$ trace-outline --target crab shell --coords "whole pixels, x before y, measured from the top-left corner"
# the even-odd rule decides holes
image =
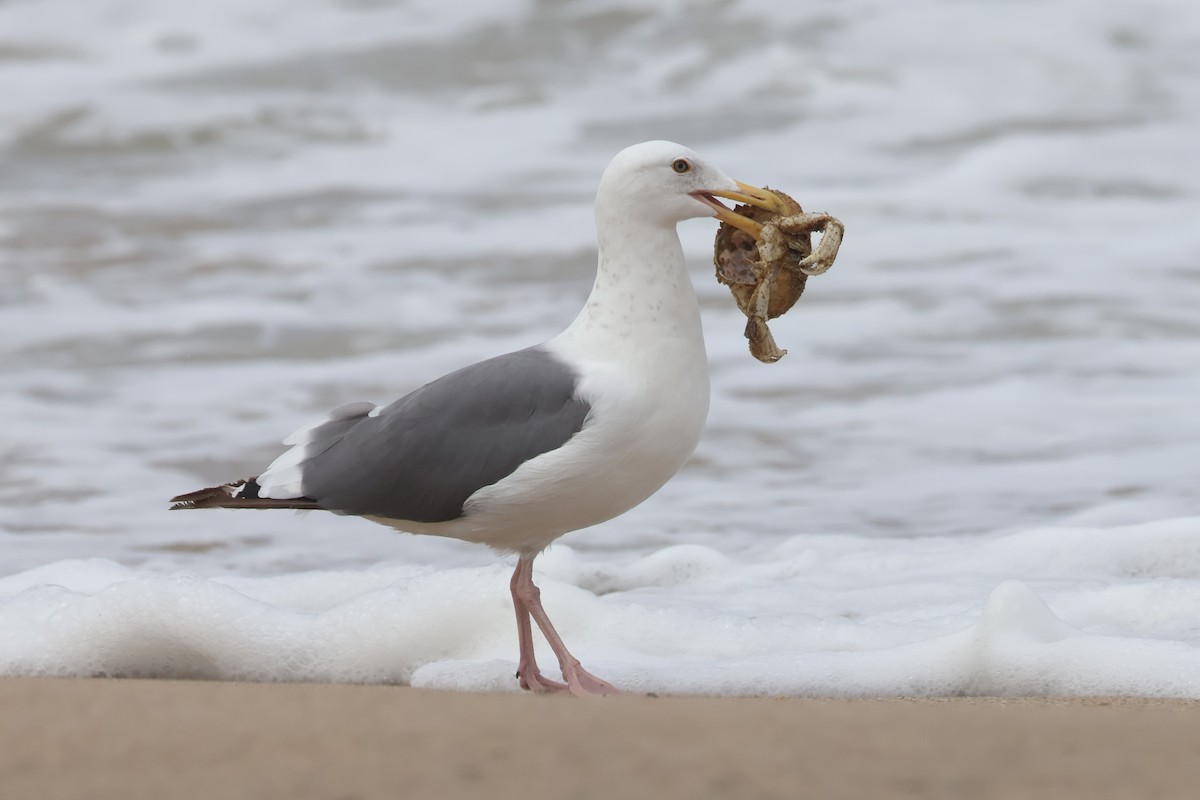
[[[765,322],[787,312],[797,301],[804,291],[808,276],[798,268],[798,263],[812,252],[810,233],[789,235],[787,254],[772,263],[761,258],[757,241],[749,234],[724,222],[718,229],[714,243],[714,262],[717,280],[728,286],[739,308],[748,319],[745,331],[753,356],[767,363],[776,361],[787,352],[776,346]],[[787,215],[777,215],[767,210],[745,204],[736,206],[735,212],[761,224],[779,216],[790,216],[802,213],[802,208],[793,198],[779,191],[768,189],[788,205]]]

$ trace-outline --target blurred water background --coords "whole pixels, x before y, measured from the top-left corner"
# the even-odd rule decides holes
[[[281,450],[276,440],[335,406],[353,400],[389,401],[452,368],[549,338],[570,321],[590,289],[595,261],[591,203],[599,174],[616,150],[643,139],[668,138],[693,146],[740,180],[779,187],[847,223],[842,257],[773,330],[790,355],[769,367],[747,355],[739,312],[711,274],[712,221],[691,221],[680,228],[704,310],[715,395],[707,431],[694,460],[661,493],[619,520],[563,538],[567,555],[627,563],[682,543],[736,559],[771,559],[783,549],[835,547],[871,561],[887,607],[888,564],[900,553],[962,552],[1050,527],[1077,549],[1044,584],[1159,579],[1118,559],[1099,577],[1076,529],[1116,531],[1120,525],[1196,515],[1200,453],[1200,6],[1183,0],[1010,2],[930,0],[786,4],[767,0],[466,2],[359,0],[6,0],[0,3],[0,565],[6,575],[64,559],[107,558],[133,569],[250,577],[379,563],[482,568],[495,556],[455,542],[397,536],[362,520],[283,513],[166,513],[170,495],[257,472]],[[1167,560],[1189,589],[1174,597],[1181,620],[1200,609],[1200,544],[1176,541]],[[945,629],[978,612],[996,582],[1021,571],[989,573],[984,559],[979,579],[961,584]],[[1200,641],[1200,630],[1179,623],[1171,635]],[[773,598],[755,608],[778,611],[793,600]]]

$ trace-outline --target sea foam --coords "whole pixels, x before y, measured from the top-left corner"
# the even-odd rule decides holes
[[[848,537],[794,537],[757,560],[738,560],[701,546],[674,546],[634,560],[585,558],[564,545],[547,552],[535,573],[547,607],[570,646],[589,668],[631,691],[715,695],[1139,695],[1200,697],[1200,517],[1111,529],[1049,529],[988,536],[898,541]],[[7,674],[387,683],[454,689],[515,691],[516,643],[506,565],[440,569],[393,563],[356,571],[323,571],[264,577],[210,577],[127,568],[102,559],[59,562],[0,580],[0,672]],[[550,672],[554,658],[539,639],[539,659]]]

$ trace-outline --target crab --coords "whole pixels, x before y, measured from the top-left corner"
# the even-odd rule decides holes
[[[766,209],[748,205],[738,205],[731,214],[723,217],[714,242],[714,262],[717,280],[729,287],[739,308],[747,318],[745,333],[751,354],[764,363],[775,363],[788,352],[776,345],[767,323],[791,309],[803,292],[809,276],[823,274],[834,264],[843,237],[844,225],[830,214],[805,212],[795,200],[781,191],[766,189],[778,201],[774,208]],[[816,248],[812,246],[811,235],[814,231],[822,234]]]

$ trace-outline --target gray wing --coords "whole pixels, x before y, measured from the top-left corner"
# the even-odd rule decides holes
[[[314,429],[301,470],[302,492],[323,508],[340,513],[422,522],[441,522],[461,517],[464,502],[479,489],[500,481],[528,460],[562,446],[581,429],[591,407],[576,396],[577,375],[571,367],[540,346],[477,363],[447,375],[402,398],[373,416],[367,416],[367,403]]]

